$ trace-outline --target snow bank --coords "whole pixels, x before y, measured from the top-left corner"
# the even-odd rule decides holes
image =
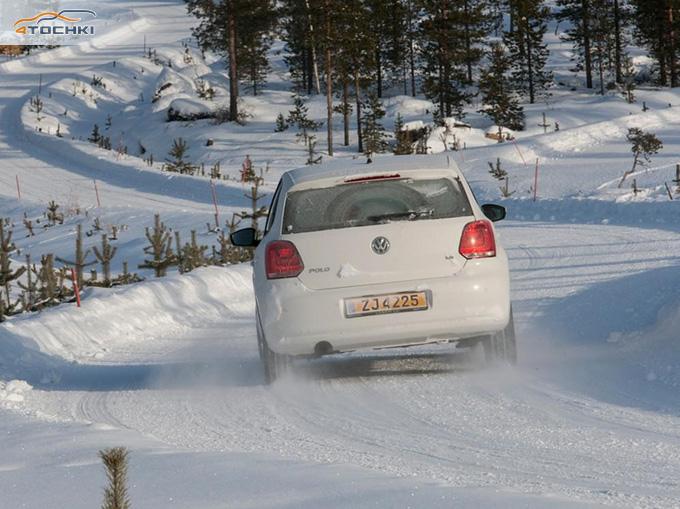
[[[209,118],[214,115],[212,107],[205,102],[198,99],[180,98],[174,100],[169,104],[167,115],[169,121],[173,121],[194,120],[198,119]]]
[[[678,341],[680,337],[680,304],[668,305],[660,310],[656,323],[649,327],[642,330],[628,333],[613,332],[607,339],[608,343],[621,345],[624,350],[630,350],[641,353],[638,357],[647,382],[655,382],[676,388],[680,386],[680,345]]]
[[[4,382],[0,381],[0,403],[4,402],[15,403],[20,403],[24,401],[26,393],[32,390],[32,386],[26,382],[21,380],[13,380],[8,382]]]
[[[226,318],[251,318],[254,313],[250,267],[246,264],[227,268],[211,267],[197,270],[189,274],[172,276],[114,289],[91,289],[86,291],[81,308],[70,305],[64,305],[36,314],[26,315],[10,321],[0,327],[0,340],[4,330],[24,343],[32,343],[31,347],[47,354],[57,355],[69,360],[76,360],[100,357],[103,352],[123,345],[163,338],[201,327],[207,322],[214,322]]]

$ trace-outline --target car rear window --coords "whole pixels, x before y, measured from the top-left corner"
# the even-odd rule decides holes
[[[428,220],[468,216],[472,214],[469,201],[459,181],[445,178],[420,179],[406,178],[346,183],[330,187],[306,189],[288,192],[286,200],[283,224],[283,233],[287,234],[372,225],[395,221],[405,221]]]

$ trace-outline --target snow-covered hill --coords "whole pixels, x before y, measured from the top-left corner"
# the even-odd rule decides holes
[[[520,340],[520,363],[516,369],[479,370],[474,359],[445,347],[393,352],[369,352],[298,364],[298,375],[265,387],[257,357],[249,266],[213,267],[114,289],[87,289],[81,309],[69,304],[8,320],[0,330],[0,507],[95,507],[104,481],[95,452],[104,447],[123,444],[132,450],[131,495],[135,507],[590,507],[676,507],[680,496],[680,348],[677,343],[680,236],[678,194],[670,201],[664,183],[672,189],[679,149],[680,91],[638,89],[638,103],[630,105],[614,93],[601,97],[580,89],[569,71],[568,47],[551,35],[552,65],[562,83],[548,102],[526,107],[528,129],[513,142],[499,144],[482,136],[490,125],[470,107],[469,128],[457,133],[466,149],[450,153],[466,173],[480,199],[504,203],[510,219],[498,226],[512,264],[513,297]],[[215,184],[221,222],[249,206],[237,174],[246,155],[264,169],[264,192],[272,192],[282,171],[303,163],[308,156],[292,130],[274,133],[275,117],[293,106],[279,44],[274,47],[273,73],[262,95],[244,98],[246,124],[216,123],[212,119],[167,122],[169,109],[196,113],[217,111],[227,101],[223,62],[195,50],[183,2],[99,1],[114,23],[91,43],[44,52],[0,65],[0,216],[13,219],[17,246],[35,259],[48,252],[70,258],[76,225],[90,231],[96,217],[103,226],[120,228],[115,273],[124,259],[134,268],[143,258],[144,232],[156,213],[183,235],[197,229],[200,243],[215,244],[217,234],[205,228],[215,218],[209,178],[160,171],[174,138],[187,139],[191,160],[208,168],[218,162],[226,177]],[[619,178],[633,164],[626,130],[634,126],[657,133],[665,149],[618,189]],[[407,122],[431,122],[430,102],[398,95],[385,101],[388,129],[399,112]],[[63,225],[37,229],[29,238],[21,219],[40,219],[49,200],[57,200],[66,214]],[[499,157],[508,174],[511,197],[504,199],[487,166]],[[95,123],[111,141],[112,151],[87,142]],[[322,120],[325,98],[309,101],[311,116]],[[41,83],[41,120],[29,104]],[[197,90],[207,84],[215,90],[214,100],[201,99]],[[355,147],[340,147],[335,158],[355,157]],[[431,150],[445,148],[434,132]],[[95,234],[85,239],[86,248],[99,242]],[[538,159],[537,201],[532,200]],[[155,51],[153,59],[144,54],[143,44]],[[544,134],[543,113],[552,127]],[[640,192],[630,189],[634,177]]]

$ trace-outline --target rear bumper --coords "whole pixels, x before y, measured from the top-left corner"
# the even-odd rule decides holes
[[[277,353],[292,355],[313,355],[315,345],[323,340],[330,343],[336,352],[426,343],[459,339],[497,332],[508,324],[510,313],[509,280],[507,259],[500,257],[469,261],[459,273],[450,277],[370,286],[368,293],[366,287],[354,287],[325,290],[309,290],[297,279],[275,281],[271,283],[265,296],[258,296],[258,306],[262,328],[270,348]],[[423,311],[377,315],[353,318],[345,318],[343,299],[372,294],[394,293],[429,289],[432,295],[430,308]]]

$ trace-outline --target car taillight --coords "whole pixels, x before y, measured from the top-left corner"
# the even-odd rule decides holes
[[[272,279],[296,277],[303,271],[304,265],[297,249],[291,241],[271,241],[267,246],[265,260],[267,278]]]
[[[459,249],[460,254],[468,259],[479,258],[492,257],[496,256],[496,245],[492,226],[489,221],[481,220],[473,222],[467,224],[464,229],[460,240]]]

